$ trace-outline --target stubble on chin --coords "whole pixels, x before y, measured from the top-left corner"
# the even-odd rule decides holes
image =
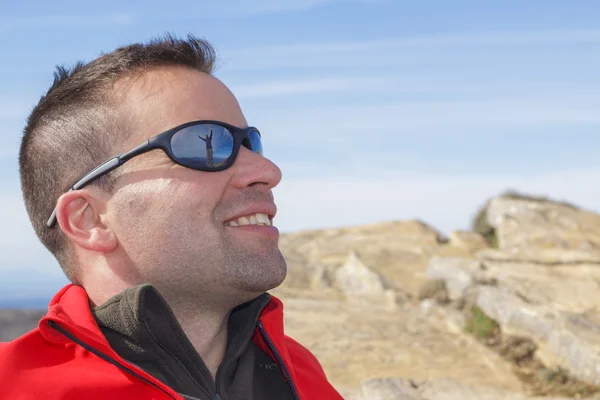
[[[285,260],[280,251],[277,247],[273,247],[258,255],[250,255],[246,252],[237,252],[228,254],[229,261],[227,268],[230,282],[233,286],[245,291],[253,293],[262,293],[279,286],[284,280],[287,274],[287,265]]]

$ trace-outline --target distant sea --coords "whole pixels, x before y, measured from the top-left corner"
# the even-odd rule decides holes
[[[19,299],[0,299],[0,309],[47,309],[51,298],[49,297],[47,298],[41,298]]]
[[[10,269],[4,270],[0,269],[0,309],[47,309],[49,303],[52,297],[67,283],[67,279],[62,275],[58,273],[51,274],[33,270],[22,269],[24,270]]]

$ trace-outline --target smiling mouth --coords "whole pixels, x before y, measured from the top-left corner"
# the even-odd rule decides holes
[[[244,216],[240,217],[234,220],[228,221],[224,225],[233,227],[250,225],[267,226],[269,227],[272,226],[272,220],[267,214],[261,213],[257,213]]]

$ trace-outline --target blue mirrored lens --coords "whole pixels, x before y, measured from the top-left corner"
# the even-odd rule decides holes
[[[171,146],[173,154],[183,165],[192,167],[217,168],[226,164],[233,151],[234,138],[230,131],[223,127],[217,125],[207,124],[201,124],[187,127],[180,130],[173,135],[171,141]]]
[[[250,144],[250,150],[261,155],[264,155],[263,150],[261,137],[258,131],[254,130],[252,130],[248,132],[248,136]]]

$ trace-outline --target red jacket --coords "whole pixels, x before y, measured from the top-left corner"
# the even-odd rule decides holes
[[[110,400],[125,399],[184,400],[179,394],[147,373],[118,356],[108,344],[90,311],[87,294],[81,286],[67,285],[50,302],[48,312],[39,323],[37,328],[9,343],[0,343],[0,399],[14,400],[37,399]],[[299,399],[306,400],[337,400],[342,398],[327,380],[324,372],[318,361],[308,350],[292,339],[283,334],[283,304],[273,296],[262,313],[253,339],[256,344],[279,364]]]

